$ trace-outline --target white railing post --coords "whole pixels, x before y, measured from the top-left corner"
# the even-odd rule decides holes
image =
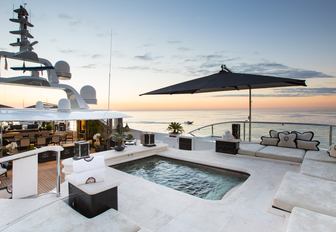
[[[333,145],[332,144],[333,130],[332,125],[330,125],[329,128],[329,146]]]
[[[57,168],[56,185],[56,196],[58,197],[60,196],[60,192],[61,178],[60,159],[61,161],[61,151],[59,151],[57,152],[57,156],[56,160],[57,164],[56,170]]]

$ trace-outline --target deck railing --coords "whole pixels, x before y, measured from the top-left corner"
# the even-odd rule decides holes
[[[313,139],[320,140],[321,146],[325,148],[336,142],[333,136],[333,130],[336,129],[336,125],[327,124],[309,123],[285,122],[278,122],[256,121],[252,122],[252,134],[250,138],[247,134],[248,132],[248,121],[224,121],[226,122],[221,122],[207,125],[193,130],[188,133],[193,136],[200,137],[219,137],[223,135],[226,130],[231,130],[231,124],[241,124],[241,139],[244,141],[260,141],[260,136],[268,136],[268,131],[272,129],[277,130],[300,131],[298,132],[309,131],[313,131],[315,135]]]
[[[63,147],[59,146],[46,146],[44,147],[43,147],[32,150],[27,151],[13,155],[0,158],[0,163],[21,161],[25,159],[27,159],[31,157],[38,156],[39,153],[47,152],[50,151],[57,152],[56,161],[56,194],[59,198],[61,189],[60,190],[61,180],[61,153],[64,149]],[[12,176],[16,175],[14,174],[15,171],[13,167],[13,171]],[[13,193],[15,191],[14,187],[13,189]],[[23,170],[19,170],[17,171],[21,171]],[[37,163],[37,158],[36,161]],[[38,179],[37,182],[38,184]]]

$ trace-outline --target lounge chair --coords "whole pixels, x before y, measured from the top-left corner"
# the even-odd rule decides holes
[[[238,153],[239,154],[243,155],[256,156],[256,152],[260,151],[261,149],[265,148],[265,146],[260,144],[254,143],[240,143]]]
[[[306,175],[321,178],[326,180],[335,181],[336,183],[336,163],[334,162],[314,161],[315,160],[305,159],[302,164],[301,166],[301,170],[300,172]],[[336,158],[331,158],[334,159]]]
[[[46,137],[38,137],[36,142],[36,146],[39,147],[46,146]]]
[[[56,144],[60,144],[60,136],[52,136],[51,143]]]
[[[286,161],[301,163],[303,161],[305,154],[305,150],[294,148],[281,147],[273,146],[266,146],[266,147],[256,152],[256,156],[259,157],[274,159]]]
[[[284,210],[284,211],[291,212],[294,207],[298,207],[303,208],[314,211],[324,214],[336,217],[336,194],[334,194],[336,191],[336,182],[324,180],[319,178],[313,177],[308,176],[303,174],[291,172],[287,172],[283,178],[278,190],[275,195],[273,199],[273,207]]]
[[[314,212],[314,211],[307,210],[302,208],[295,207],[292,211],[291,215],[290,215],[287,228],[287,232],[332,232],[336,231],[336,217],[334,217]]]
[[[336,164],[336,158],[329,156],[329,155],[326,150],[323,150],[319,151],[307,151],[305,156],[305,160],[310,160],[323,162],[334,163]]]

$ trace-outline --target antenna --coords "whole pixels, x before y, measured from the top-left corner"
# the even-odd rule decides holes
[[[110,110],[110,89],[111,77],[111,73],[112,57],[112,30],[111,28],[110,43],[110,54],[109,69],[109,76],[108,91],[108,110]]]

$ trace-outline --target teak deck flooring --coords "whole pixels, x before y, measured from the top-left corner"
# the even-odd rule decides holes
[[[48,161],[50,162],[40,163],[38,165],[38,194],[40,194],[48,192],[52,190],[56,187],[56,161]],[[7,177],[3,176],[0,177],[0,188],[10,185],[11,185],[12,181],[12,170],[7,171]],[[65,181],[64,180],[64,176],[65,175],[61,174],[61,182]]]

